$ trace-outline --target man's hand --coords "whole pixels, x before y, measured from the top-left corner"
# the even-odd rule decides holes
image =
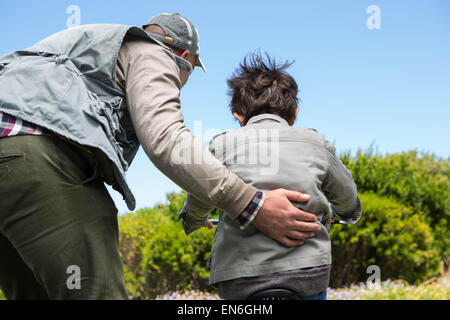
[[[205,228],[206,227],[210,230],[214,228],[214,226],[212,222],[210,222],[212,221],[208,219],[205,224]]]
[[[305,212],[293,206],[289,200],[297,202],[305,202],[309,200],[310,196],[300,192],[281,189],[274,190],[265,192],[265,199],[263,205],[258,212],[252,222],[256,228],[268,236],[286,246],[297,246],[303,244],[303,239],[313,237],[317,231],[321,229],[320,225],[316,223],[317,217],[313,214]]]

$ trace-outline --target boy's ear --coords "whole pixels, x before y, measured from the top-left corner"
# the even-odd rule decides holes
[[[244,120],[244,116],[237,114],[239,113],[234,112],[233,115],[240,123],[242,127]]]
[[[297,117],[299,110],[300,109],[296,108],[295,115],[293,118],[294,119],[292,119],[288,122],[289,126],[293,126]]]

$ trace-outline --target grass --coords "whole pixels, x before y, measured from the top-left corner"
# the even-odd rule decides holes
[[[328,288],[327,296],[329,300],[450,300],[450,277],[446,276],[437,280],[425,282],[417,286],[409,285],[407,282],[398,280],[394,281],[388,280],[381,282],[378,287],[370,288],[366,284],[362,283],[345,288],[336,289]],[[214,293],[194,291],[186,292],[174,292],[158,296],[156,300],[214,300],[221,299]]]
[[[328,289],[328,299],[333,300],[450,300],[450,282],[448,277],[437,280],[425,282],[417,286],[410,285],[406,282],[397,280],[395,281],[388,280],[381,283],[378,287],[370,288],[365,284],[354,285],[347,288],[335,289]]]
[[[450,300],[450,276],[446,276],[436,280],[427,281],[417,286],[410,285],[404,281],[394,281],[388,280],[381,282],[379,286],[374,288],[369,288],[366,284],[362,283],[358,285],[353,285],[347,288],[333,289],[329,288],[327,295],[329,300]],[[176,292],[158,296],[156,300],[216,300],[220,299],[217,294],[213,293],[194,291],[189,291],[180,293]],[[0,290],[0,301],[6,299]]]

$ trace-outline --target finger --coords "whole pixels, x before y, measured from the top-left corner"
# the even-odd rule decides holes
[[[294,207],[295,209],[292,214],[294,218],[300,221],[310,222],[314,222],[317,221],[317,216],[314,214],[300,210],[300,209]]]
[[[321,225],[315,222],[307,222],[296,220],[293,225],[291,229],[296,231],[305,232],[316,232],[321,230]]]
[[[294,239],[287,237],[282,237],[279,242],[280,242],[284,245],[288,247],[293,247],[302,245],[305,242],[302,240]]]
[[[287,197],[289,200],[297,202],[305,202],[309,200],[310,199],[310,195],[301,192],[290,190],[282,189],[284,193]]]
[[[300,240],[310,238],[315,236],[315,232],[298,232],[300,231],[293,230],[288,233],[289,238],[297,240]]]

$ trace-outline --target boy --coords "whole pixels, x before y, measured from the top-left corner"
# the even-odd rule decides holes
[[[328,286],[331,262],[331,244],[329,236],[329,228],[333,214],[348,223],[355,224],[361,217],[361,207],[355,184],[350,173],[336,156],[334,147],[313,129],[292,128],[298,113],[298,87],[294,79],[284,70],[292,64],[277,65],[268,55],[265,63],[259,54],[251,54],[243,62],[228,81],[232,115],[241,123],[241,128],[218,135],[210,142],[210,150],[215,157],[246,182],[263,191],[281,188],[298,190],[311,196],[307,204],[295,204],[300,208],[317,215],[321,230],[307,239],[298,247],[286,247],[263,234],[251,225],[245,227],[221,212],[212,250],[210,270],[210,283],[218,288],[219,294],[223,299],[245,299],[259,291],[278,288],[287,289],[296,293],[300,299],[326,299],[326,290]],[[189,194],[180,215],[183,219],[183,225],[187,234],[203,226],[212,227],[207,217],[211,207]]]

